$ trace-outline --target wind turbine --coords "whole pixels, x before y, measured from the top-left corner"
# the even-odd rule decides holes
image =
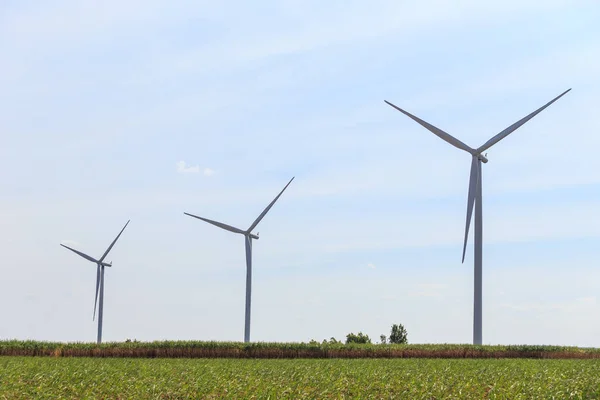
[[[258,232],[255,236],[252,231],[260,222],[291,183],[295,177],[293,177],[288,183],[267,207],[263,211],[250,226],[247,230],[240,229],[226,224],[184,212],[184,214],[201,220],[231,232],[242,234],[245,238],[246,262],[247,269],[246,280],[245,318],[244,342],[250,342],[250,326],[251,304],[252,269],[252,239],[259,239]]]
[[[473,334],[473,344],[482,345],[482,235],[483,231],[482,218],[482,162],[487,164],[488,160],[482,153],[506,137],[571,90],[571,88],[564,92],[543,106],[505,129],[490,139],[481,146],[475,149],[470,147],[444,131],[426,122],[389,102],[384,100],[389,105],[412,119],[448,143],[471,154],[472,158],[468,193],[466,222],[464,238],[462,261],[464,263],[469,228],[474,205],[475,209],[474,268],[474,311]]]
[[[107,264],[104,260],[127,226],[130,221],[128,220],[127,222],[120,232],[104,253],[101,258],[97,260],[90,256],[63,244],[61,245],[82,257],[96,264],[97,268],[96,291],[93,318],[95,320],[96,308],[99,296],[98,318],[98,324],[97,343],[100,344],[102,339],[103,306],[104,292],[104,267],[112,267],[112,262]]]

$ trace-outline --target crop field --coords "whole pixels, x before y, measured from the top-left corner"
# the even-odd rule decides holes
[[[60,398],[165,399],[206,398],[336,399],[349,398],[444,399],[525,399],[568,398],[587,399],[600,398],[600,360],[479,359],[215,359],[74,358],[58,357],[6,357],[0,357],[0,399]]]
[[[180,341],[128,342],[111,342],[98,345],[94,343],[73,343],[4,340],[0,342],[0,356],[41,356],[64,357],[97,357],[162,358],[530,358],[553,359],[600,359],[600,349],[571,347],[518,345],[500,346],[478,346],[462,344],[409,344],[401,345],[320,343],[316,342],[306,343],[275,343],[257,342],[251,343],[229,342]]]

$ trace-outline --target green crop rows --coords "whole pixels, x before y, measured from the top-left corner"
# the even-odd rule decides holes
[[[493,398],[502,399],[574,398],[587,399],[600,398],[600,360],[466,359],[326,359],[278,360],[252,359],[167,359],[12,357],[0,357],[0,399],[61,398],[165,399],[196,398],[244,398],[299,399],[328,398],[471,399]]]

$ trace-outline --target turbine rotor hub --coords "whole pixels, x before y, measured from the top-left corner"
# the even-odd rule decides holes
[[[255,240],[259,239],[259,236],[256,234],[250,233],[252,232],[246,232],[248,233],[244,234],[252,239],[256,239]]]

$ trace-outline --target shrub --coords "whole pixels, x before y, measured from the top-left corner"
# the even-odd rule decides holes
[[[371,340],[368,335],[364,334],[361,332],[357,333],[359,334],[350,333],[347,335],[346,340],[346,344],[354,343],[363,344],[370,344]]]

